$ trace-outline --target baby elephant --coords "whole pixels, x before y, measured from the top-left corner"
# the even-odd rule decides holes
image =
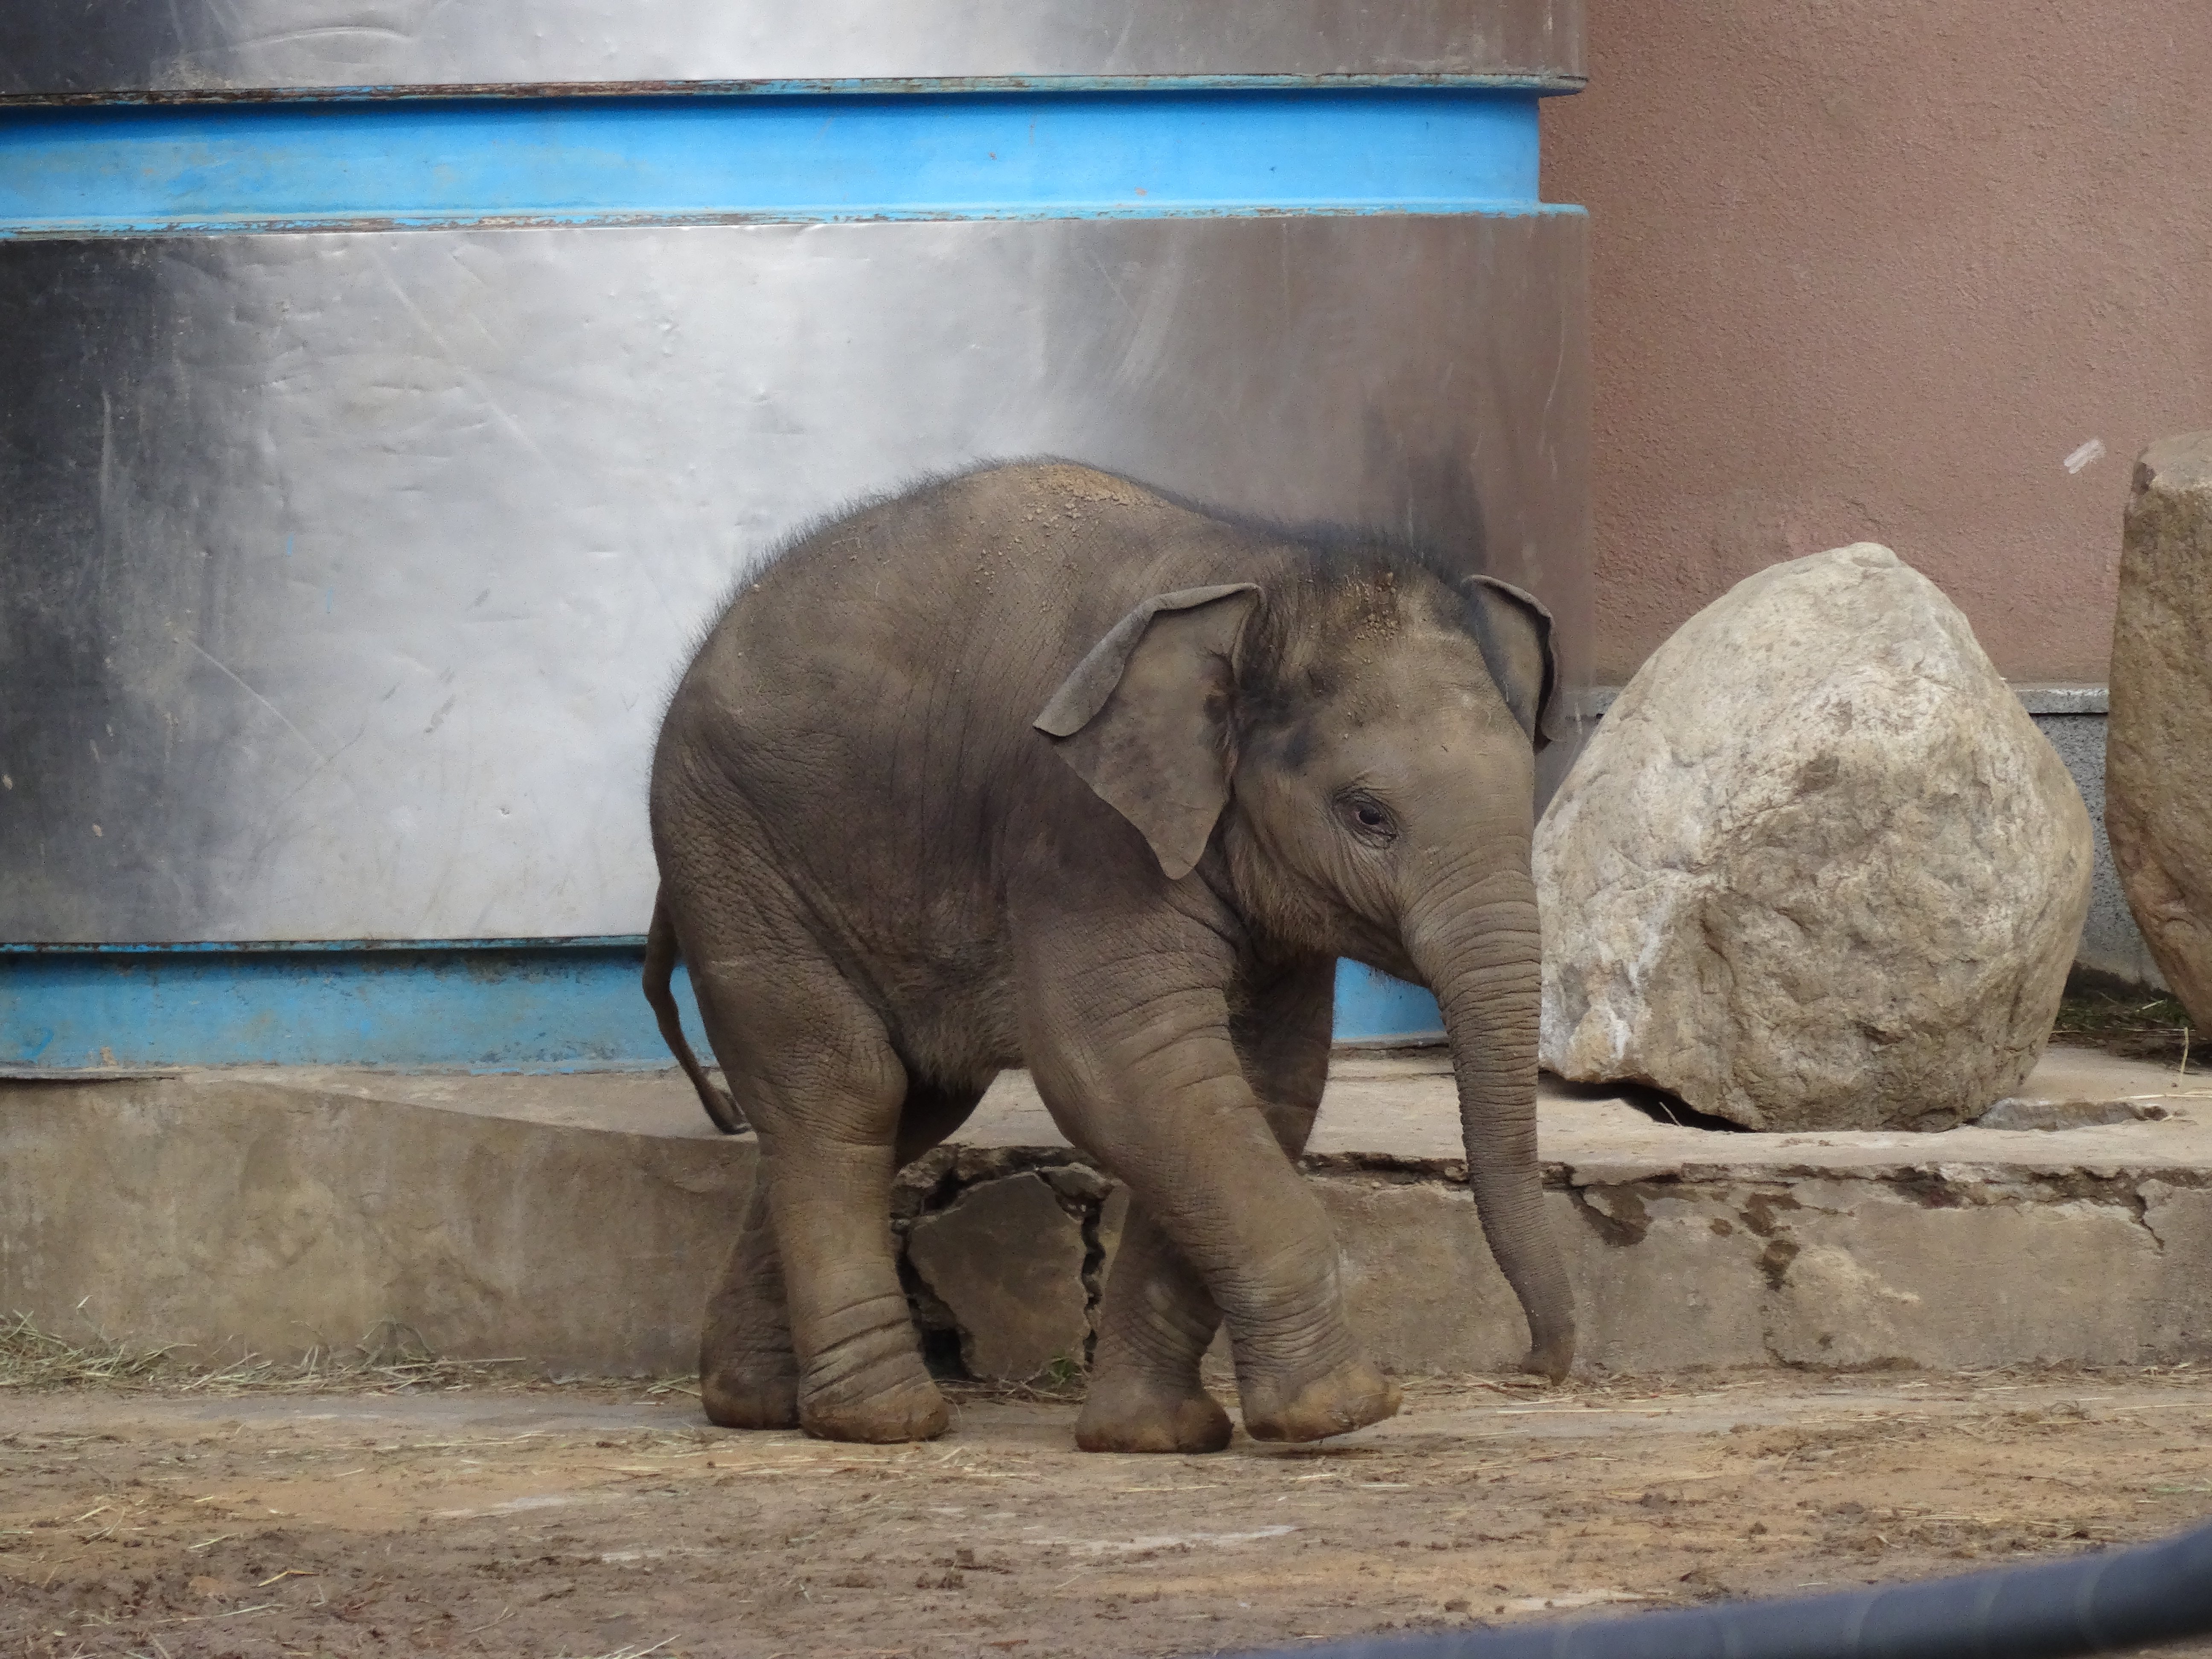
[[[1571,1293],[1540,1212],[1534,1112],[1540,939],[1530,866],[1534,750],[1554,681],[1548,614],[1525,592],[1370,541],[1318,542],[1205,514],[1126,480],[1069,464],[1030,463],[983,469],[872,506],[810,534],[763,567],[714,628],[674,693],[653,757],[650,819],[661,880],[645,979],[663,1030],[719,1124],[742,1121],[684,1047],[667,983],[677,950],[689,964],[714,1054],[759,1139],[762,1175],[705,1322],[702,1391],[714,1422],[872,1442],[934,1437],[949,1415],[921,1359],[887,1222],[895,1172],[958,1129],[999,1070],[1025,1064],[1062,1132],[1130,1188],[1133,1202],[1108,1286],[1079,1444],[1091,1450],[1206,1452],[1228,1443],[1230,1419],[1200,1384],[1200,1358],[1226,1318],[1246,1428],[1257,1438],[1299,1441],[1344,1432],[1392,1414],[1398,1393],[1354,1343],[1324,1210],[1297,1170],[1328,1070],[1334,958],[1346,956],[1436,991],[1451,1042],[1470,1179],[1491,1249],[1526,1310],[1534,1370],[1563,1376],[1574,1352]]]

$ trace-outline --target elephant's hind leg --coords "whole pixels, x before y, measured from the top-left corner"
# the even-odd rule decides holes
[[[890,1442],[933,1437],[950,1425],[948,1407],[923,1365],[905,1291],[897,1276],[889,1216],[896,1113],[904,1092],[901,1077],[896,1091],[864,1088],[857,1079],[817,1089],[783,1109],[787,1128],[775,1133],[769,1152],[769,1202],[799,1370],[798,1401],[800,1426],[811,1435],[840,1441]]]
[[[927,1373],[895,1261],[888,1212],[909,1079],[878,1017],[798,927],[777,928],[756,890],[754,910],[738,926],[715,916],[695,920],[684,941],[714,1048],[759,1136],[758,1197],[710,1307],[702,1352],[717,1419],[762,1425],[788,1421],[787,1387],[799,1427],[823,1438],[883,1442],[931,1438],[949,1426],[949,1410]]]
[[[798,1427],[799,1373],[769,1202],[769,1186],[764,1163],[750,1198],[744,1223],[708,1308],[702,1340],[701,1371],[702,1405],[710,1421],[730,1429],[769,1429]],[[910,1085],[899,1118],[896,1161],[901,1168],[938,1145],[966,1121],[981,1098],[981,1090],[950,1091],[917,1080]]]
[[[707,1309],[701,1345],[701,1392],[705,1415],[717,1425],[736,1429],[784,1429],[799,1425],[799,1370],[769,1204],[769,1182],[764,1159],[758,1168],[743,1224]]]

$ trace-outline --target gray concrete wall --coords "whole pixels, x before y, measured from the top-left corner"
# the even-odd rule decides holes
[[[2145,1364],[2202,1355],[2212,1340],[2212,1290],[2203,1269],[2212,1246],[2212,1194],[2155,1181],[2069,1183],[1996,1175],[1916,1182],[1875,1177],[1753,1179],[1717,1167],[1656,1179],[1555,1188],[1547,1203],[1576,1289],[1585,1362],[1626,1374],[1772,1364],[1820,1370],[1899,1366],[1942,1370],[2049,1362]],[[1340,1248],[1352,1320],[1377,1362],[1392,1371],[1498,1371],[1518,1365],[1528,1339],[1510,1293],[1492,1262],[1468,1194],[1444,1182],[1337,1176],[1320,1182]]]
[[[0,1082],[0,1313],[22,1312],[55,1335],[173,1346],[198,1364],[398,1342],[459,1358],[523,1357],[546,1371],[666,1373],[693,1365],[708,1279],[719,1267],[753,1175],[755,1142],[719,1139],[702,1121],[676,1134],[577,1127],[209,1073],[94,1085]],[[636,1091],[646,1079],[613,1077],[601,1098]],[[501,1085],[540,1079],[461,1079],[496,1097]]]
[[[2148,989],[2163,991],[2166,987],[2136,924],[2121,886],[2105,827],[2104,766],[2107,722],[2104,687],[2049,693],[2022,688],[2021,695],[2039,727],[2060,755],[2089,810],[2095,839],[2092,901],[2076,957],[2076,967]]]

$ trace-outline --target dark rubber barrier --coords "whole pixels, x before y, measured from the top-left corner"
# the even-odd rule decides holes
[[[1732,1602],[1632,1618],[1558,1623],[1516,1629],[1355,1639],[1282,1650],[1303,1659],[2051,1659],[2133,1650],[2212,1633],[2212,1525],[2153,1545],[1940,1579],[1810,1597]]]

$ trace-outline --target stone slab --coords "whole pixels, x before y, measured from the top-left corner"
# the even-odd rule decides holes
[[[754,1141],[716,1135],[676,1073],[515,1078],[256,1069],[83,1084],[0,1082],[0,1312],[21,1311],[50,1330],[189,1346],[203,1359],[404,1338],[453,1357],[520,1357],[555,1372],[667,1373],[692,1364],[700,1311],[753,1179]],[[1540,1113],[1551,1215],[1579,1292],[1585,1360],[1624,1373],[1741,1364],[1975,1367],[2054,1358],[2124,1363],[2212,1353],[2212,1079],[2058,1048],[2031,1080],[2037,1099],[2153,1103],[2168,1117],[2065,1130],[1768,1135],[1716,1132],[1655,1121],[1626,1101],[1549,1087]],[[1442,1053],[1340,1055],[1308,1160],[1338,1231],[1352,1315],[1380,1358],[1402,1370],[1487,1370],[1513,1364],[1525,1339],[1462,1188],[1453,1085]],[[1087,1211],[1069,1235],[1110,1247],[1120,1205],[1103,1186],[1052,1176],[1073,1157],[1024,1077],[994,1085],[929,1199],[935,1214],[1030,1164]],[[1073,1246],[1060,1252],[1072,1308],[1094,1291]]]
[[[1044,1177],[1024,1171],[969,1186],[949,1206],[916,1218],[907,1235],[907,1258],[955,1322],[965,1367],[975,1376],[1018,1382],[1034,1379],[1057,1364],[1083,1365],[1091,1334],[1084,1269],[1088,1251],[1083,1223],[1069,1213]]]

